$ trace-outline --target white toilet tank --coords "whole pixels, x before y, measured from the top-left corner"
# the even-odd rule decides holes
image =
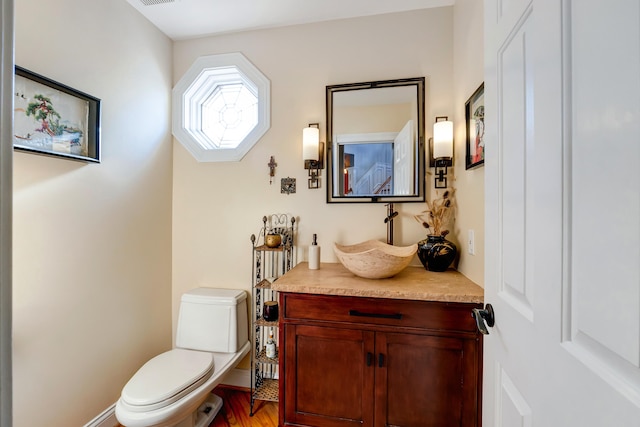
[[[248,340],[248,317],[246,297],[246,292],[241,290],[205,288],[197,288],[182,294],[177,327],[176,347],[195,350],[213,352],[236,353]]]

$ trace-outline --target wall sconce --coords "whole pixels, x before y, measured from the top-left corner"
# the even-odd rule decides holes
[[[320,141],[319,132],[319,123],[312,123],[308,125],[310,126],[303,129],[303,154],[304,166],[308,171],[308,189],[315,189],[320,188],[319,179],[319,170],[324,168],[324,143]]]
[[[447,179],[448,167],[452,166],[453,154],[453,122],[448,120],[448,116],[438,116],[435,121],[433,131],[433,144],[432,155],[434,160],[433,165],[435,168],[435,188],[447,188]]]

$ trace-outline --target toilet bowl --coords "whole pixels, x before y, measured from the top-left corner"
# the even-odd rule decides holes
[[[181,299],[176,338],[176,348],[156,356],[141,367],[123,388],[120,398],[116,404],[116,417],[121,424],[127,427],[204,427],[209,425],[222,405],[222,400],[211,392],[249,351],[246,292],[238,290],[198,288],[184,294]]]

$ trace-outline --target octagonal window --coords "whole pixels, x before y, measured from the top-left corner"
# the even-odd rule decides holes
[[[269,80],[239,52],[198,58],[173,89],[173,134],[190,152],[199,161],[240,161],[270,127],[269,110]]]
[[[258,123],[258,101],[257,94],[245,85],[239,84],[217,85],[202,105],[202,131],[218,148],[236,148]]]

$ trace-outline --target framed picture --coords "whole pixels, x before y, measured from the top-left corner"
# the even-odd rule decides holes
[[[466,169],[474,168],[484,164],[485,147],[484,140],[484,83],[482,83],[465,104],[466,128]]]
[[[16,65],[15,70],[14,127],[13,147],[17,150],[89,162],[100,163],[100,99],[74,89],[20,67]]]

